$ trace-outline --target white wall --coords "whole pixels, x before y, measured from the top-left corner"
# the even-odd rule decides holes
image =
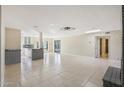
[[[94,45],[93,41],[94,43],[93,39],[94,38],[88,35],[84,35],[82,36],[81,34],[80,36],[76,36],[63,38],[58,38],[58,40],[61,40],[61,53],[68,54],[80,55],[87,56],[93,56],[94,54]],[[92,41],[92,42],[90,41],[91,39]],[[89,51],[91,52],[88,52]]]
[[[121,60],[122,56],[122,32],[121,31],[119,32],[115,31],[117,32],[113,32],[111,33],[110,44],[111,45],[110,52],[110,58],[113,59],[117,59]]]
[[[110,38],[109,41],[110,39],[109,43],[110,41],[109,54],[109,58],[112,59],[116,59],[120,60],[121,58],[122,50],[121,45],[122,47],[122,32],[120,31],[114,31],[109,34],[110,35],[103,33],[91,34],[87,34],[76,36],[61,38],[54,38],[54,40],[61,40],[61,53],[66,54],[79,55],[84,56],[95,57],[95,43],[96,41],[95,37],[98,36],[108,36]]]

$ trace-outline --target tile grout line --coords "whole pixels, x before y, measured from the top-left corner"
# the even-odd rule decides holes
[[[95,71],[90,75],[89,75],[88,79],[83,82],[85,83],[81,84],[82,87],[86,87],[85,86],[88,82],[90,79],[91,77],[92,79],[92,76],[97,72]]]

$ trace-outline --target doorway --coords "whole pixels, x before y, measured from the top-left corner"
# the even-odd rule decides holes
[[[96,58],[102,58],[106,59],[109,58],[109,38],[105,36],[106,37],[97,37],[96,42]]]
[[[108,47],[109,43],[108,45],[109,41],[107,38],[100,38],[100,58],[108,58],[108,54],[109,50],[108,52],[109,45]]]
[[[54,52],[57,53],[61,53],[61,40],[54,40]]]
[[[43,46],[44,48],[44,52],[48,52],[48,44],[49,42],[48,41],[44,41]]]

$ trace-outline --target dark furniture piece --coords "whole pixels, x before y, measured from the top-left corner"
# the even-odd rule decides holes
[[[16,49],[10,50],[11,49],[6,49],[5,52],[5,63],[6,65],[11,64],[20,63],[21,61],[21,50],[20,49]]]
[[[41,48],[39,49],[32,49],[32,60],[41,59],[43,59],[43,49]]]
[[[120,68],[110,67],[109,67],[106,72],[103,79],[103,86],[106,87],[121,87],[122,86],[121,83],[121,69]]]

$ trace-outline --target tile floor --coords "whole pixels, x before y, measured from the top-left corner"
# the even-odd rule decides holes
[[[89,57],[72,55],[62,54],[58,54],[46,53],[44,54],[44,58],[43,60],[39,60],[31,61],[31,58],[26,56],[22,58],[22,60],[20,64],[6,65],[5,76],[5,82],[4,86],[9,87],[102,87],[102,79],[104,74],[109,65],[120,67],[120,61],[114,60],[98,59]]]

